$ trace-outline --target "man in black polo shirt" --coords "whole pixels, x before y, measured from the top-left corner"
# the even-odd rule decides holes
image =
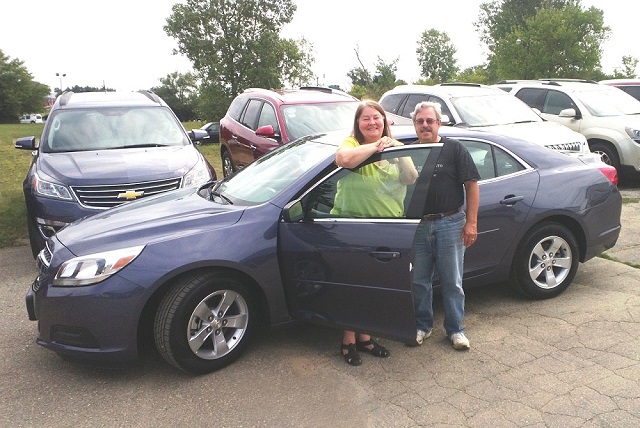
[[[462,322],[464,315],[464,292],[462,288],[463,266],[465,248],[473,245],[477,237],[477,216],[479,201],[478,181],[480,177],[476,167],[466,147],[459,141],[442,137],[438,133],[441,123],[441,108],[439,103],[423,102],[417,105],[411,115],[420,144],[442,142],[443,146],[437,161],[430,184],[422,220],[419,225],[413,243],[415,252],[414,267],[414,300],[417,322],[416,344],[421,345],[423,341],[431,335],[433,327],[433,273],[437,270],[441,282],[444,307],[444,328],[455,350],[465,350],[470,348],[469,340],[465,336]],[[462,209],[466,198],[466,212]]]

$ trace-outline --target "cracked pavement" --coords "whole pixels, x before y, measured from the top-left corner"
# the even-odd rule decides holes
[[[640,201],[623,205],[623,233],[617,245],[606,253],[618,261],[596,258],[580,266],[573,284],[559,297],[542,301],[530,301],[498,285],[467,290],[465,326],[472,348],[467,352],[454,351],[442,330],[442,308],[436,295],[434,334],[420,347],[408,347],[394,341],[379,339],[393,354],[386,360],[362,353],[363,365],[355,368],[345,364],[339,354],[341,331],[303,324],[276,331],[261,337],[236,363],[216,373],[198,377],[184,375],[167,366],[155,354],[147,355],[140,366],[109,370],[68,362],[35,344],[36,323],[28,321],[23,297],[37,270],[27,246],[0,250],[0,301],[2,308],[0,359],[0,425],[16,427],[165,427],[201,426],[232,427],[574,427],[640,427],[640,270],[624,263],[640,264],[638,230],[640,223]],[[640,191],[623,189],[623,196],[638,198]]]

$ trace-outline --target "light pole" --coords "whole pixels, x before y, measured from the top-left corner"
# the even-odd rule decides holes
[[[64,92],[63,91],[62,83],[63,77],[66,77],[66,73],[56,73],[56,76],[59,77],[60,85],[60,93]]]

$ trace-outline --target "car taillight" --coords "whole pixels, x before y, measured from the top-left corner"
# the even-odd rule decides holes
[[[612,166],[608,165],[604,165],[597,168],[611,181],[613,185],[617,186],[618,184],[618,174],[616,168]]]

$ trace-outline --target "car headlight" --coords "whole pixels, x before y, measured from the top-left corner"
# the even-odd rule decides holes
[[[633,141],[639,144],[640,144],[640,130],[635,128],[627,127],[625,129],[626,132]]]
[[[59,199],[68,200],[74,200],[69,190],[66,186],[59,184],[40,179],[37,174],[34,175],[32,184],[35,192],[40,195]]]
[[[53,281],[53,286],[83,286],[95,284],[107,278],[120,270],[132,262],[144,249],[144,245],[83,256],[73,258],[63,263],[58,270]]]
[[[210,181],[211,177],[209,170],[206,165],[202,157],[197,164],[184,176],[182,188],[198,187]]]

